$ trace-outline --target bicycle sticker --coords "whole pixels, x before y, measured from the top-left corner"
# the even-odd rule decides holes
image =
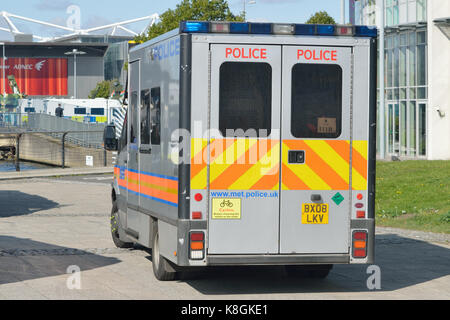
[[[241,219],[241,199],[237,198],[212,198],[212,219]]]

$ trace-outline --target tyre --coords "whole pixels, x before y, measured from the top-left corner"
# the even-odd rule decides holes
[[[152,228],[153,232],[152,247],[152,261],[153,271],[156,278],[161,281],[173,281],[176,277],[176,272],[170,271],[169,263],[164,257],[160,255],[159,234],[157,225],[157,221],[153,221]]]
[[[284,267],[288,276],[310,278],[323,279],[327,277],[333,266],[334,265],[288,265]]]
[[[118,215],[118,208],[116,202],[113,202],[113,207],[112,207],[110,223],[111,227],[111,233],[114,244],[119,248],[130,248],[134,245],[133,244],[132,242],[126,242],[121,240],[120,237],[120,225]]]

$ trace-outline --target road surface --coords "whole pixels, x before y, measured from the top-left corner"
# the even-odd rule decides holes
[[[376,243],[376,262],[381,274],[380,289],[369,289],[367,284],[369,276],[366,265],[336,265],[325,280],[289,278],[282,267],[244,267],[212,268],[198,274],[192,279],[182,279],[172,282],[158,282],[153,275],[151,261],[151,252],[139,247],[128,250],[115,248],[111,239],[109,226],[110,200],[110,176],[100,175],[53,178],[40,178],[0,182],[0,299],[223,299],[271,299],[450,299],[450,253],[449,236],[382,228],[377,228]],[[79,278],[73,279],[71,265],[80,270]]]

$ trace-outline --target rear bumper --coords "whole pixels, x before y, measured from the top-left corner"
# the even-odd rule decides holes
[[[309,255],[211,255],[207,256],[207,265],[215,266],[224,265],[290,265],[313,264],[346,264],[350,263],[350,254],[311,254]]]

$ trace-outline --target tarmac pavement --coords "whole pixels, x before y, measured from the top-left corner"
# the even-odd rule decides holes
[[[95,175],[85,175],[7,180],[0,181],[0,299],[220,299],[248,299],[255,300],[300,299],[304,300],[331,299],[450,299],[450,235],[436,234],[377,227],[376,242],[376,263],[381,273],[381,288],[370,290],[367,285],[369,275],[366,265],[336,265],[326,279],[320,280],[287,277],[282,267],[231,267],[211,268],[195,274],[193,279],[184,278],[171,282],[161,282],[156,280],[152,272],[151,251],[138,246],[131,249],[121,249],[115,248],[110,236],[109,217],[111,208],[110,193],[110,178],[104,174],[91,172]],[[73,268],[79,268],[80,274],[72,274]]]

